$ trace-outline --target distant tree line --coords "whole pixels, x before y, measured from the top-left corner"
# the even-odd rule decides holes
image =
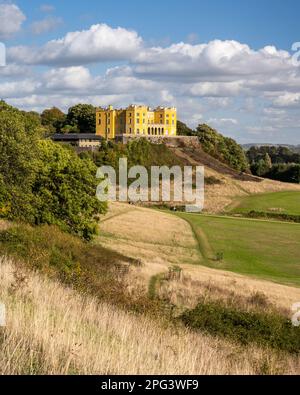
[[[250,164],[250,168],[252,173],[258,176],[286,182],[296,183],[300,183],[300,154],[293,151],[287,147],[277,146],[262,146],[260,147],[251,147],[247,152],[247,157]]]

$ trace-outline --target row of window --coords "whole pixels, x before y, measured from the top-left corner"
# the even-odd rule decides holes
[[[101,118],[99,118],[98,121],[98,125],[101,125],[102,123]],[[170,123],[170,121],[168,120],[166,120],[166,124],[169,125]],[[141,119],[137,118],[137,123],[140,124],[140,120]],[[172,125],[175,125],[175,121],[173,119],[172,121]],[[110,123],[110,119],[108,119],[107,122],[108,126]],[[130,120],[129,118],[129,124],[133,123],[132,122],[131,118]],[[143,124],[146,124],[146,122],[144,118],[143,120]],[[163,122],[164,121],[160,120],[160,124],[163,124]],[[124,122],[122,121],[119,123],[123,124]]]

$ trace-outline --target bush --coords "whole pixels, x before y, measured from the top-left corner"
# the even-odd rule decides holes
[[[275,312],[269,313],[257,311],[243,311],[233,307],[224,306],[221,302],[203,302],[197,305],[195,309],[189,310],[182,314],[180,318],[185,325],[193,329],[200,330],[216,336],[223,336],[237,341],[244,345],[251,343],[255,343],[261,346],[267,346],[292,353],[299,354],[300,350],[300,328],[292,326],[291,321]]]
[[[278,213],[262,212],[253,210],[247,213],[243,213],[243,216],[250,218],[258,218],[273,219],[281,221],[286,221],[291,222],[300,223],[300,215],[287,214],[283,213]]]
[[[46,275],[59,280],[68,285],[74,287],[81,292],[91,294],[99,299],[135,312],[152,313],[157,313],[159,309],[159,301],[151,301],[146,294],[137,288],[129,295],[125,278],[126,271],[130,265],[140,265],[139,261],[125,256],[96,244],[88,243],[75,236],[62,232],[58,227],[45,225],[34,227],[22,224],[11,227],[7,230],[0,232],[0,253],[15,257],[19,261],[24,262],[27,268],[39,271]]]

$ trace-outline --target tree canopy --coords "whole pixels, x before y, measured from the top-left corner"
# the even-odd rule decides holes
[[[65,127],[67,128],[65,130],[71,129],[73,132],[76,131],[80,133],[95,133],[96,121],[96,110],[94,106],[87,104],[79,104],[70,108],[68,111]]]
[[[54,143],[44,138],[44,130],[32,114],[19,111],[1,102],[0,104],[0,216],[12,220],[20,220],[32,224],[40,224],[45,223],[58,225],[64,230],[88,239],[96,232],[97,223],[94,217],[105,211],[106,205],[96,200],[96,165],[88,158],[80,158],[72,149]]]
[[[249,167],[247,159],[244,151],[240,145],[233,139],[222,135],[215,130],[211,127],[205,124],[200,124],[197,128],[195,133],[199,138],[199,140],[202,145],[203,150],[215,158],[225,163],[235,170],[243,172],[249,171]]]

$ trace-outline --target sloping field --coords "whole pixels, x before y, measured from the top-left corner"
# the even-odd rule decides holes
[[[232,270],[229,265],[225,266],[222,262],[218,264],[214,261],[207,261],[205,254],[213,255],[219,251],[207,235],[205,240],[209,247],[202,249],[191,226],[182,218],[161,211],[136,207],[118,203],[112,203],[106,218],[100,224],[101,234],[98,241],[105,246],[125,254],[142,260],[143,266],[132,271],[132,280],[139,281],[147,288],[151,277],[157,274],[168,272],[169,266],[178,265],[183,269],[183,281],[176,283],[172,290],[178,295],[178,290],[182,290],[182,296],[185,300],[189,299],[194,302],[210,288],[217,288],[221,294],[228,295],[236,294],[244,297],[248,297],[257,292],[263,293],[276,306],[289,310],[292,304],[300,301],[300,289],[254,278],[231,272],[223,269]],[[224,226],[216,230],[218,238],[227,240],[226,245],[230,248],[231,238],[226,235],[227,230]],[[285,263],[288,273],[286,280],[294,283],[293,274],[295,270],[296,258],[293,258],[293,269],[289,270],[289,263]],[[259,264],[263,266],[263,260],[269,253],[261,251]],[[264,249],[260,238],[256,237],[256,242],[252,242]],[[246,246],[246,256],[247,254],[247,239],[241,239]],[[206,234],[206,226],[202,228],[202,233]],[[276,245],[278,245],[278,237],[274,236]],[[283,249],[281,255],[285,260],[285,253]],[[234,260],[233,265],[242,264]],[[235,237],[239,238],[243,235],[239,233]],[[287,224],[289,229],[295,225]],[[226,249],[224,250],[226,261],[227,257]],[[280,265],[280,257],[276,262]],[[254,229],[254,236],[258,230]],[[207,217],[208,221],[213,217]],[[212,267],[203,266],[208,264]]]
[[[250,220],[239,218],[220,217],[188,214],[177,214],[188,221],[193,227],[196,233],[201,230],[199,236],[202,252],[206,259],[206,264],[210,266],[239,273],[263,278],[278,282],[300,286],[300,224],[257,220]],[[218,262],[216,258],[219,253],[222,257]],[[201,239],[205,240],[201,244]]]
[[[214,177],[222,183],[212,185],[206,184],[205,189],[205,211],[212,213],[217,213],[222,212],[238,198],[248,196],[254,194],[258,194],[283,191],[300,191],[300,185],[287,183],[260,178],[245,174],[240,174],[207,154],[203,151],[200,144],[191,147],[183,141],[181,146],[169,148],[187,165],[201,165],[205,167],[205,173],[206,177]]]
[[[130,314],[106,304],[99,304],[91,298],[81,296],[73,290],[64,287],[58,283],[29,272],[24,273],[26,280],[20,288],[15,272],[16,268],[14,263],[4,258],[0,258],[0,276],[1,282],[0,299],[7,307],[7,327],[1,328],[0,353],[0,374],[73,374],[230,374],[276,374],[280,373],[299,374],[299,357],[279,355],[272,351],[252,346],[242,347],[229,342],[198,333],[193,333],[183,328],[171,329],[145,317]]]
[[[298,192],[278,192],[248,196],[236,199],[231,206],[228,207],[228,211],[235,213],[247,213],[253,210],[257,211],[283,214],[300,215],[300,191]]]

